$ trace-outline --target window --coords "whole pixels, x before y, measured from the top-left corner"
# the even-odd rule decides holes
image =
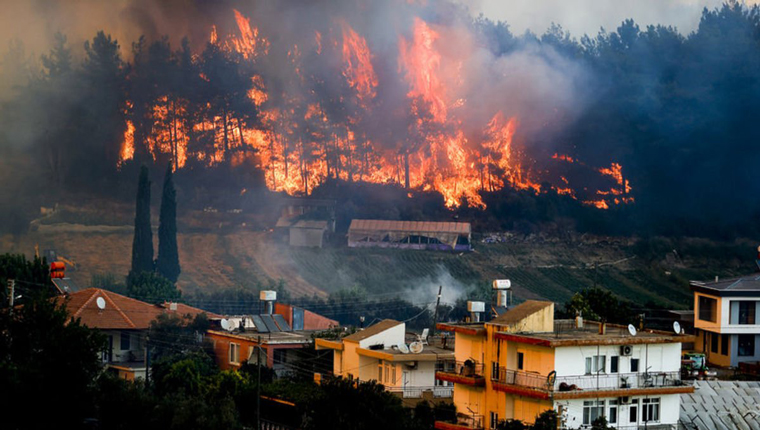
[[[715,299],[703,296],[699,296],[698,301],[698,318],[703,321],[716,322],[717,310],[717,300]]]
[[[390,365],[389,367],[386,363],[385,368],[385,379],[386,383],[390,381]]]
[[[597,418],[604,415],[604,411],[605,401],[601,400],[602,401],[584,401],[583,412],[583,424],[588,425],[592,424]]]
[[[642,400],[642,420],[645,422],[658,422],[660,413],[660,398],[646,398]]]
[[[635,399],[631,401],[631,405],[629,407],[629,423],[634,424],[638,422],[638,399]]]
[[[711,342],[711,347],[710,349],[712,353],[716,353],[718,352],[719,342],[719,334],[715,333],[711,333],[711,337],[710,344]]]
[[[739,334],[738,337],[738,356],[745,357],[749,356],[753,356],[755,351],[755,334]]]
[[[518,352],[517,355],[517,369],[519,370],[523,370],[524,368],[524,353],[522,352]]]
[[[618,401],[616,400],[610,400],[609,403],[608,423],[611,424],[615,424],[617,423]]]
[[[728,355],[729,347],[729,335],[725,334],[721,334],[721,355],[727,356]]]
[[[378,365],[378,374],[377,381],[381,383],[383,382],[383,365],[381,360]]]
[[[275,349],[273,353],[273,358],[274,364],[283,364],[287,362],[287,350],[283,349]]]
[[[123,330],[120,334],[120,348],[122,351],[126,351],[130,350],[131,342],[131,336],[129,332],[123,332]]]
[[[235,343],[230,343],[229,348],[229,362],[232,364],[237,364],[239,363],[239,359],[240,345]]]
[[[606,356],[598,356],[586,357],[586,374],[596,373],[599,372],[604,373],[606,370]]]
[[[749,325],[755,325],[755,318],[756,306],[754,301],[739,301],[739,309],[738,324]]]
[[[498,414],[494,412],[490,412],[490,428],[492,429],[496,429],[498,425]]]
[[[395,385],[397,383],[396,374],[396,367],[397,366],[393,365],[391,367],[391,380],[390,382]]]
[[[619,361],[619,357],[617,356],[612,356],[610,359],[610,373],[618,373]]]
[[[629,370],[633,373],[634,372],[638,372],[639,370],[639,359],[637,358],[631,358],[630,365],[631,369]]]
[[[498,380],[499,374],[499,367],[497,362],[492,362],[492,377],[491,375],[492,380]]]

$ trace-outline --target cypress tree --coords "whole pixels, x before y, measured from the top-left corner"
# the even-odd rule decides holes
[[[171,163],[169,163],[164,181],[162,194],[158,235],[159,235],[158,255],[156,267],[160,274],[175,284],[181,271],[179,262],[177,240],[176,215],[176,191],[173,182],[173,176]]]
[[[148,177],[148,168],[142,164],[140,171],[136,201],[136,210],[132,257],[132,264],[130,274],[130,278],[138,275],[143,272],[149,272],[153,271],[153,251],[152,234],[150,220],[150,187],[151,183]]]

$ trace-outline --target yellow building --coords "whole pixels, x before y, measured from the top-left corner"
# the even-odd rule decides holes
[[[436,372],[436,378],[454,383],[454,402],[457,408],[458,418],[456,423],[436,421],[436,428],[446,430],[495,428],[498,423],[506,419],[515,419],[531,424],[542,411],[554,408],[559,414],[562,428],[583,428],[599,416],[605,416],[613,426],[664,425],[675,424],[678,419],[679,393],[693,392],[693,388],[680,381],[680,345],[690,337],[648,330],[633,335],[624,327],[607,324],[567,320],[554,321],[554,303],[528,300],[487,323],[438,324],[438,330],[456,333],[455,349],[456,365],[453,370]]]
[[[445,369],[447,363],[453,363],[454,351],[427,345],[426,339],[414,336],[409,346],[404,323],[387,319],[376,324],[336,341],[324,339],[316,339],[315,346],[317,350],[333,350],[333,375],[351,379],[356,379],[364,381],[374,380],[384,385],[387,391],[393,392],[410,401],[424,398],[428,400],[443,399],[451,400],[453,384],[443,381],[435,381],[436,369]]]
[[[755,362],[760,360],[760,322],[758,318],[760,311],[760,276],[754,275],[737,278],[715,279],[715,281],[704,282],[692,281],[691,288],[694,293],[694,306],[695,314],[694,323],[696,339],[694,346],[696,350],[705,353],[709,362],[716,365],[725,367],[732,366],[736,367],[743,362]]]

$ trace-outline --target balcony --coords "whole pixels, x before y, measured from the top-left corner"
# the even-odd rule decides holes
[[[457,414],[457,419],[456,423],[443,421],[435,421],[435,429],[444,430],[463,430],[467,429],[484,430],[484,416],[472,414],[467,415],[463,414]]]
[[[436,379],[446,381],[468,385],[477,386],[485,386],[485,381],[482,363],[478,363],[473,360],[467,360],[463,362],[454,362],[452,361],[436,363]]]
[[[598,374],[567,376],[552,378],[536,373],[512,370],[501,367],[497,375],[492,375],[492,382],[495,390],[542,399],[582,398],[598,395],[612,396],[625,395],[635,395],[649,393],[686,393],[693,392],[693,386],[685,384],[680,378],[680,372],[665,372]]]
[[[386,387],[386,391],[396,394],[405,399],[419,399],[423,398],[423,394],[427,392],[431,393],[433,398],[451,398],[453,395],[453,386],[422,386],[418,387]]]

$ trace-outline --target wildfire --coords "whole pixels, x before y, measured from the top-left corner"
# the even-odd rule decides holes
[[[289,62],[282,73],[292,77],[288,91],[269,89],[263,77],[252,72],[247,98],[256,112],[254,120],[246,119],[222,109],[213,110],[211,100],[202,107],[200,116],[189,113],[189,101],[166,95],[158,97],[149,113],[152,123],[144,143],[154,160],[171,158],[175,169],[183,168],[190,161],[211,165],[225,162],[262,169],[267,188],[293,195],[308,194],[317,186],[330,178],[377,183],[403,184],[411,198],[414,190],[433,190],[442,193],[446,206],[454,208],[464,204],[485,208],[481,193],[497,191],[507,186],[536,193],[545,192],[541,185],[544,175],[532,169],[534,161],[525,156],[523,142],[516,141],[519,119],[495,109],[485,114],[481,122],[463,119],[469,102],[458,90],[467,82],[460,76],[464,59],[454,58],[444,48],[446,34],[419,18],[414,18],[410,37],[398,37],[398,75],[407,86],[405,103],[409,121],[397,142],[375,141],[366,128],[378,108],[379,79],[373,64],[373,55],[367,40],[344,20],[335,20],[336,27],[325,32],[315,31],[299,44],[293,43],[282,49]],[[252,63],[265,62],[270,50],[270,43],[248,17],[233,9],[237,34],[219,35],[216,26],[211,27],[210,44],[237,61]],[[580,199],[585,203],[605,210],[612,204],[632,203],[629,181],[623,177],[621,164],[614,163],[608,168],[598,169],[598,174],[612,178],[616,186],[588,197],[576,192],[565,177],[552,187],[557,193]],[[321,95],[315,88],[324,83],[323,77],[310,75],[310,63],[316,55],[317,60],[340,66],[337,74],[351,90],[333,99]],[[121,162],[135,156],[135,126],[128,120],[120,153]],[[214,85],[213,71],[198,71],[203,82]],[[555,153],[552,158],[571,163],[579,163],[573,157]],[[352,108],[336,114],[335,105],[351,101]]]

